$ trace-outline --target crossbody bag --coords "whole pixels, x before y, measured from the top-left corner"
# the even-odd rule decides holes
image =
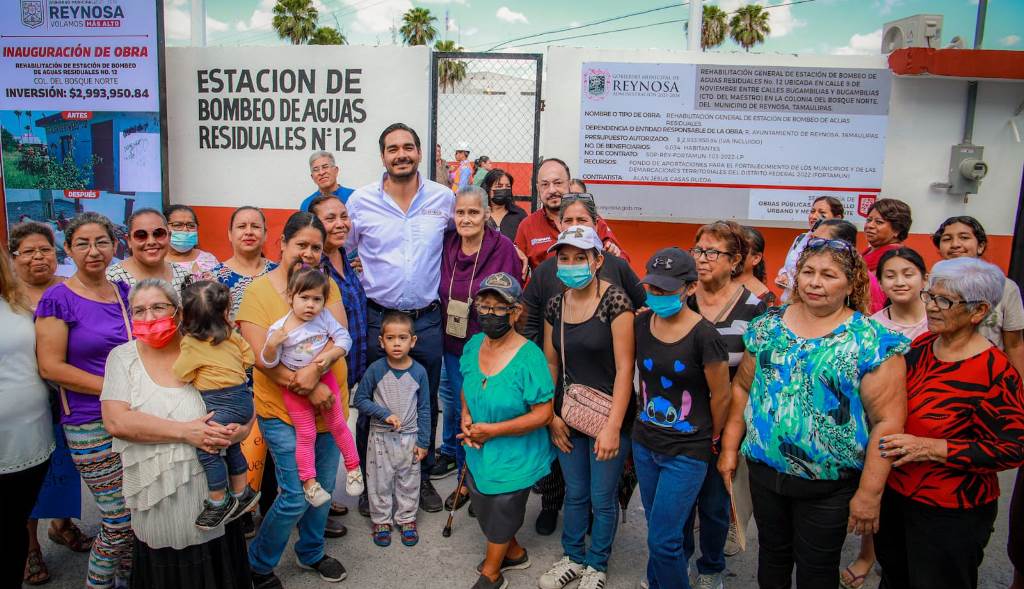
[[[568,380],[565,350],[565,324],[564,320],[566,301],[564,293],[560,315],[560,336],[562,371],[563,397],[561,416],[568,426],[595,439],[607,423],[611,412],[613,400],[612,396],[592,387],[574,383],[570,384]],[[600,302],[595,312],[600,312]]]

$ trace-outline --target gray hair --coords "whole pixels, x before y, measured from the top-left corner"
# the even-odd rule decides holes
[[[1003,295],[1006,278],[1002,270],[995,265],[976,258],[962,257],[937,262],[933,267],[929,276],[928,285],[929,289],[937,285],[960,297],[965,301],[986,302],[992,309],[999,303]]]
[[[128,296],[129,304],[133,304],[134,299],[137,293],[151,288],[161,290],[167,298],[169,302],[179,309],[181,308],[181,302],[180,295],[177,290],[169,283],[163,279],[155,278],[146,278],[136,283],[131,289]]]
[[[595,201],[591,198],[577,199],[571,198],[576,194],[581,193],[568,193],[563,195],[559,210],[559,220],[562,220],[568,207],[577,204],[582,205],[590,216],[593,223],[597,224],[599,217]]]
[[[456,195],[456,199],[465,196],[472,196],[478,198],[485,212],[489,210],[489,199],[487,193],[480,187],[475,185],[471,185],[464,188],[460,189]]]
[[[328,158],[330,161],[332,166],[337,166],[334,155],[330,152],[321,150],[313,153],[309,158],[309,167],[312,168],[315,161],[322,158]]]

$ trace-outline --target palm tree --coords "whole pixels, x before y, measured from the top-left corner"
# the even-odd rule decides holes
[[[437,29],[432,25],[437,19],[431,14],[429,9],[419,7],[408,10],[403,16],[403,22],[400,32],[406,45],[428,45],[437,35]]]
[[[446,88],[453,90],[455,85],[465,79],[467,70],[465,61],[451,58],[444,58],[439,61],[438,66],[438,83],[444,93]],[[435,42],[435,50],[439,52],[462,52],[464,49],[451,40],[444,40]]]
[[[347,39],[341,32],[334,28],[330,27],[319,27],[314,32],[308,43],[311,45],[343,45],[347,44]]]
[[[771,31],[769,23],[770,14],[759,4],[751,4],[739,8],[734,14],[729,24],[731,38],[748,52],[753,46],[764,42],[766,37]]]
[[[301,44],[308,41],[313,35],[317,27],[317,22],[319,15],[317,10],[312,4],[312,0],[279,0],[273,9],[273,15],[272,25],[279,38],[287,39],[293,44]]]
[[[717,6],[711,5],[704,5],[701,32],[701,46],[702,50],[718,47],[724,42],[728,35],[729,30],[728,28],[727,15],[722,9]]]
[[[19,110],[14,110],[13,113],[17,118],[18,122],[18,128],[22,127],[21,126],[20,120],[23,113]]]

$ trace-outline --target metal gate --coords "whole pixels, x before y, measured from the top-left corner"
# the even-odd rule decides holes
[[[513,178],[513,191],[518,200],[529,201],[531,210],[536,200],[535,163],[539,158],[542,64],[543,54],[433,52],[431,64],[431,107],[430,150],[440,145],[443,159],[449,162],[448,173],[452,168],[456,146],[465,143],[470,146],[470,162],[486,155],[495,166],[504,170]],[[430,167],[432,180],[438,181],[439,170],[437,165]]]

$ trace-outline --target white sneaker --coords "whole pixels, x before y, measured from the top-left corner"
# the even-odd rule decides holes
[[[585,567],[581,564],[576,563],[570,560],[568,556],[564,556],[558,561],[551,568],[540,577],[538,584],[540,589],[561,589],[571,582],[582,576]]]
[[[604,589],[606,583],[607,577],[606,573],[588,566],[584,571],[580,582],[577,589]]]
[[[737,530],[735,524],[730,524],[726,542],[724,546],[724,556],[731,557],[739,553],[742,549],[739,542]]]
[[[363,477],[360,469],[358,467],[347,472],[346,481],[346,493],[351,496],[358,496],[362,494],[364,487]]]
[[[307,502],[314,507],[319,507],[331,500],[331,495],[326,492],[319,484],[318,482],[314,482],[311,487],[304,489],[305,497]]]
[[[724,589],[723,575],[720,573],[715,574],[702,574],[698,575],[693,585],[693,589]]]
[[[639,582],[640,589],[649,589],[649,584],[648,580],[645,578]]]

